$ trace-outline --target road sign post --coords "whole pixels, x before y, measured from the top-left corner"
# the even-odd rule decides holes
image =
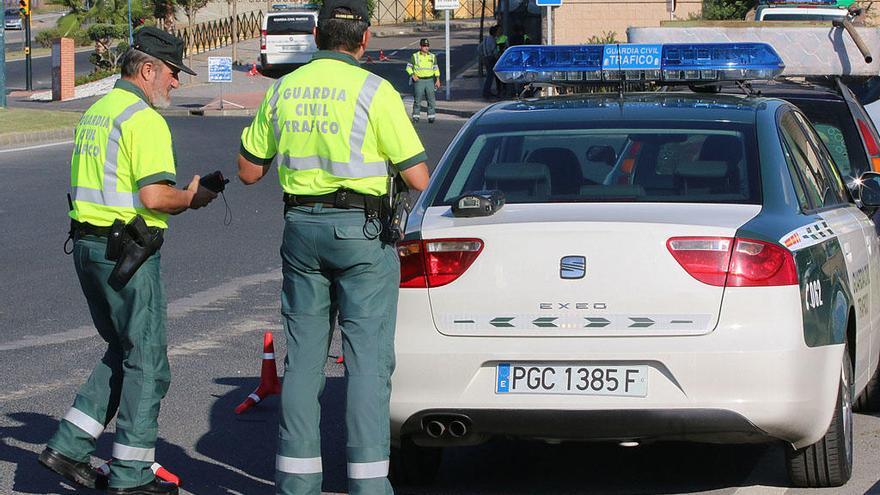
[[[0,108],[6,108],[6,75],[5,52],[5,22],[0,24]]]
[[[450,10],[454,11],[459,8],[459,0],[435,0],[435,10],[444,10],[445,20],[445,50],[446,54],[445,59],[446,100],[449,101],[451,99],[450,76],[450,69],[451,65],[450,56],[450,31],[449,12]]]
[[[546,45],[553,45],[553,28],[552,11],[552,7],[557,6],[561,6],[563,2],[562,0],[536,0],[536,5],[546,7],[547,27]]]
[[[223,83],[232,81],[232,57],[208,57],[208,82],[214,82]],[[225,101],[223,97],[223,86],[221,83],[220,88],[219,110],[224,110],[224,104],[228,103],[239,108],[245,108],[235,103]]]

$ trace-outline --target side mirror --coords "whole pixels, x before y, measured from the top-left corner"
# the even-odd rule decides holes
[[[880,207],[880,173],[872,172],[866,172],[859,177],[856,188],[857,196],[861,203],[862,207],[876,208]]]

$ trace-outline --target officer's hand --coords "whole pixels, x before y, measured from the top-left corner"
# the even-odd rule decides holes
[[[413,81],[418,81],[419,79],[419,77],[415,75],[412,76]]]
[[[435,82],[435,89],[439,89],[441,86],[441,84],[439,80],[438,80],[436,81]]]
[[[197,209],[207,205],[215,198],[217,197],[217,194],[203,187],[199,183],[200,179],[200,175],[195,175],[186,189],[188,191],[194,193],[189,206],[190,209]]]

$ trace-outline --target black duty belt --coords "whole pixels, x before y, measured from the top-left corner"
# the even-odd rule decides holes
[[[109,237],[112,229],[109,225],[104,227],[76,221],[71,219],[71,228],[72,232],[82,235],[87,235],[103,237]],[[157,227],[148,227],[148,232],[155,234],[159,231],[164,230]]]
[[[322,195],[297,195],[286,193],[284,195],[284,202],[287,207],[300,206],[309,206],[319,204],[329,207],[345,209],[357,209],[379,211],[382,209],[383,201],[384,197],[368,195],[345,189],[340,189],[334,192]]]
[[[111,226],[102,227],[76,221],[71,222],[72,231],[81,235],[87,235],[104,237],[108,237],[111,232]]]

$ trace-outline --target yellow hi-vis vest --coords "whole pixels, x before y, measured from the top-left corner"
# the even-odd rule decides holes
[[[145,208],[139,198],[139,189],[147,185],[165,181],[174,184],[176,177],[175,161],[170,131],[163,117],[150,107],[139,88],[121,79],[110,92],[92,105],[84,114],[75,129],[75,142],[71,160],[71,194],[74,209],[68,214],[75,220],[97,226],[110,226],[116,218],[128,222],[137,214],[142,215],[149,226],[167,228],[167,214]]]
[[[420,51],[416,51],[412,56],[406,67],[406,72],[411,76],[415,75],[421,79],[434,77],[439,78],[440,74],[439,68],[437,64],[435,54],[431,53],[424,54]]]
[[[251,124],[242,131],[240,153],[250,162],[262,165],[277,163],[280,183],[286,193],[302,195],[322,195],[344,188],[370,195],[386,195],[389,165],[400,171],[424,161],[426,157],[423,146],[410,121],[399,94],[386,80],[361,68],[353,57],[338,52],[319,51],[309,63],[280,79],[269,89]]]

